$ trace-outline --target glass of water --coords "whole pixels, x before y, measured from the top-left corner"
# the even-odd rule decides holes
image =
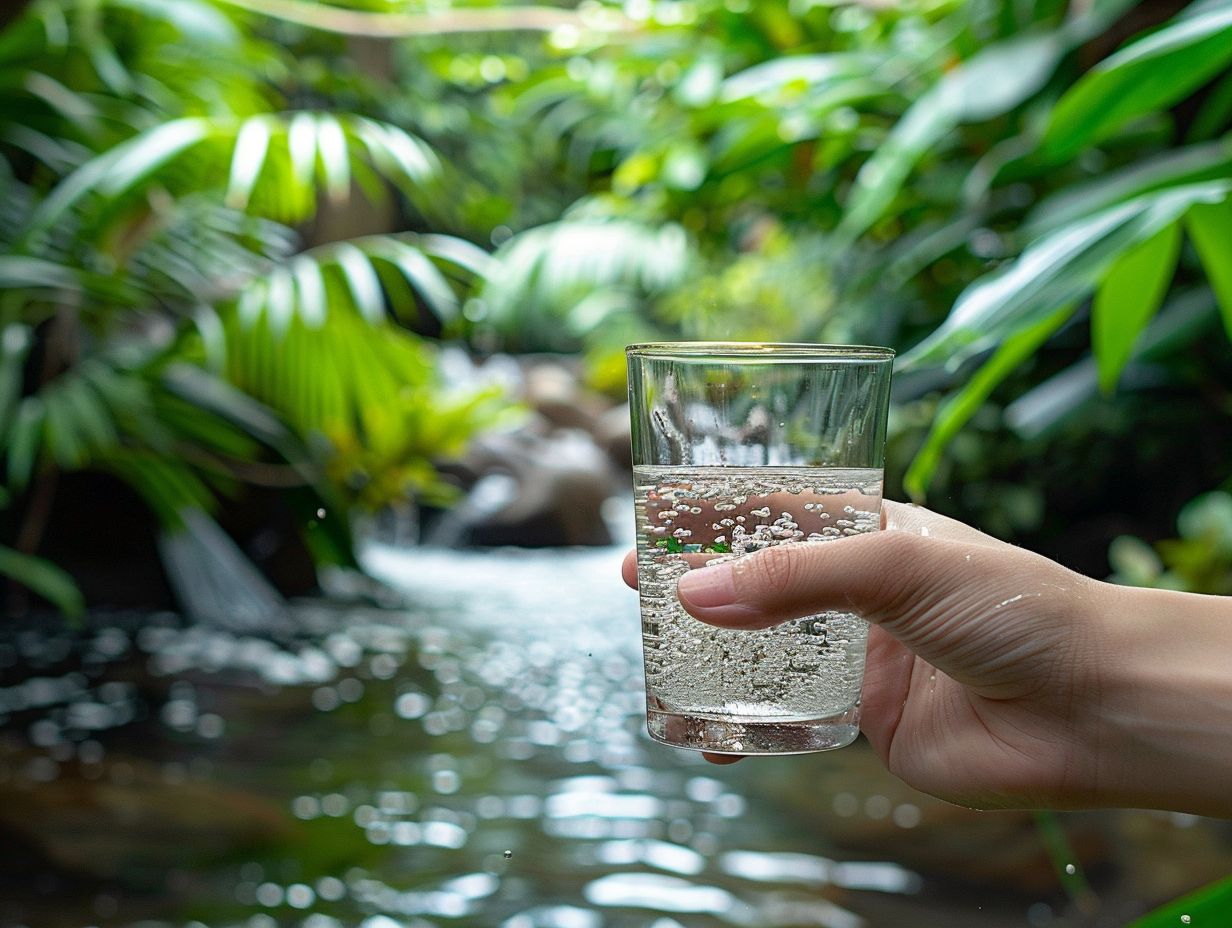
[[[627,350],[632,426],[638,568],[649,732],[655,739],[671,745],[719,753],[752,754],[802,753],[842,747],[857,738],[868,624],[852,613],[826,612],[758,631],[718,629],[685,614],[675,594],[679,577],[774,545],[821,544],[880,528],[883,459],[893,351],[877,347],[755,343],[664,343],[632,345]]]

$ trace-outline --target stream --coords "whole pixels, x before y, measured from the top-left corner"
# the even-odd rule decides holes
[[[1183,815],[1137,812],[1062,815],[1074,870],[1091,888],[1068,894],[1030,813],[976,813],[931,800],[888,775],[864,743],[821,755],[748,760],[725,768],[651,742],[645,733],[636,598],[618,580],[622,548],[465,551],[371,546],[364,564],[390,591],[295,603],[292,627],[272,639],[188,626],[175,614],[97,613],[79,630],[50,619],[12,622],[0,639],[0,925],[297,928],[472,926],[479,928],[825,928],[1122,925],[1139,913],[1232,869],[1228,825]]]

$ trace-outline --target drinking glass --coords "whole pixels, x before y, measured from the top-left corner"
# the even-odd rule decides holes
[[[718,342],[641,344],[627,348],[634,472],[638,567],[649,734],[666,744],[718,753],[745,754],[803,753],[843,747],[857,737],[868,624],[849,612],[825,612],[757,631],[719,629],[699,622],[684,612],[675,594],[679,577],[780,544],[826,544],[879,528],[883,459],[893,352],[883,347]]]

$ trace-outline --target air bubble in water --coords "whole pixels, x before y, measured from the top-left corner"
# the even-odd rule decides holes
[[[506,849],[503,853],[503,857],[506,859],[510,859],[513,855],[512,849]]]

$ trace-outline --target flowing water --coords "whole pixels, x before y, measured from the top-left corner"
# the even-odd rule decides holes
[[[616,579],[622,550],[463,553],[377,547],[367,563],[406,597],[297,604],[294,630],[273,639],[188,627],[175,615],[97,615],[75,632],[47,620],[7,624],[0,632],[0,926],[191,926],[195,928],[426,928],[648,928],[932,926],[1118,925],[1150,903],[1195,885],[1230,862],[1219,828],[1199,820],[1142,813],[1066,820],[1074,845],[1103,898],[1100,921],[1074,915],[1028,815],[971,813],[930,800],[890,778],[862,743],[828,755],[750,760],[725,768],[653,743],[645,733],[637,598]]]

